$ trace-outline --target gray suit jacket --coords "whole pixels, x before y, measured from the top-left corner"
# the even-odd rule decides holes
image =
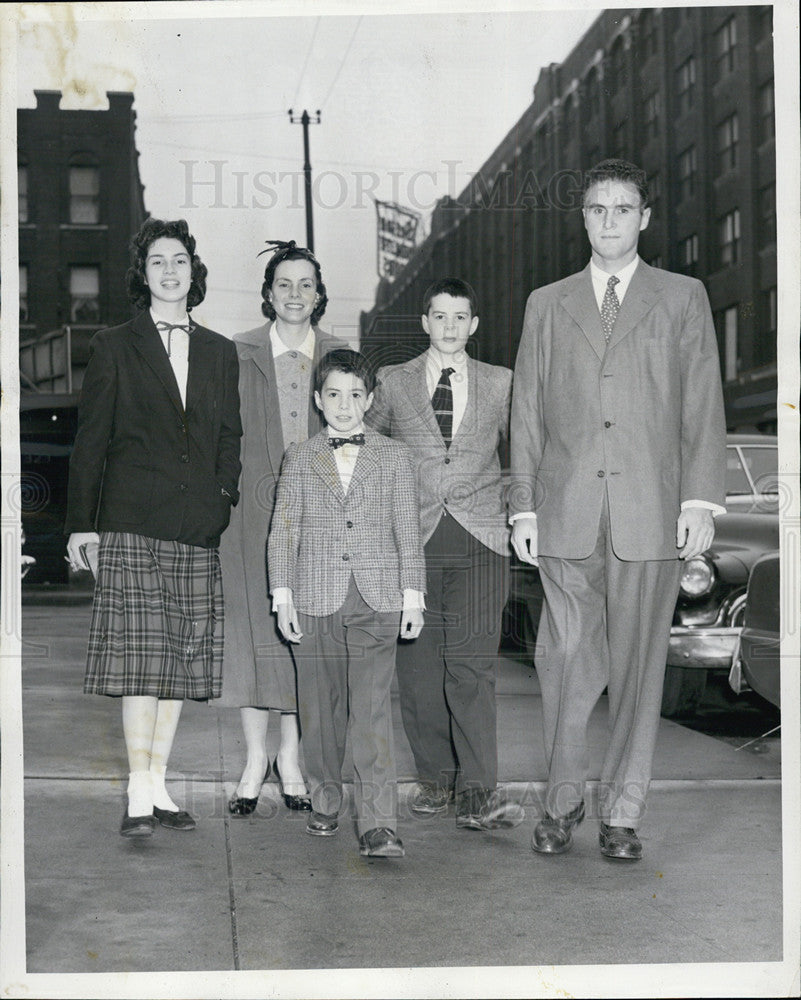
[[[603,496],[608,490],[613,551],[623,560],[676,559],[676,522],[683,500],[702,500],[723,505],[725,485],[725,423],[716,337],[706,292],[699,280],[650,267],[640,260],[624,299],[607,348],[589,269],[535,291],[529,296],[516,363],[511,425],[512,481],[509,496],[510,513],[537,511],[539,554],[575,559],[584,558],[594,550]]]
[[[336,463],[325,429],[311,439],[287,450],[278,485],[276,505],[268,542],[268,568],[271,593],[278,587],[291,587],[296,610],[314,616],[328,616],[340,608],[344,602],[352,573],[365,602],[378,612],[401,611],[404,588],[425,591],[425,564],[420,537],[414,475],[407,447],[368,429],[365,433],[365,444],[360,450],[347,494],[343,491]]]
[[[495,552],[509,556],[509,534],[498,447],[508,435],[512,374],[511,370],[468,359],[468,394],[466,411],[449,448],[445,446],[432,406],[426,383],[426,356],[424,352],[407,363],[384,367],[379,370],[374,402],[366,417],[371,426],[409,445],[416,468],[420,508],[421,532],[424,544],[431,537],[445,509],[471,534]]]

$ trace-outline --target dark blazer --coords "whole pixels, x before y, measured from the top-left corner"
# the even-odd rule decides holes
[[[148,310],[124,325],[99,331],[90,343],[90,358],[82,386],[77,433],[70,463],[66,532],[91,531],[121,531],[211,548],[217,545],[230,516],[230,505],[238,499],[240,424],[237,350],[230,340],[197,324],[190,341],[185,410],[170,363]]]
[[[296,610],[314,617],[328,616],[340,608],[345,599],[352,574],[364,601],[377,612],[401,611],[404,588],[426,591],[425,563],[419,531],[417,494],[410,453],[406,445],[383,436],[367,428],[364,447],[360,448],[347,494],[343,490],[326,428],[304,443],[288,447],[278,484],[276,503],[268,544],[268,568],[271,593],[279,587],[291,587]]]
[[[537,511],[539,554],[569,559],[583,559],[594,550],[603,497],[608,494],[612,544],[618,558],[635,561],[677,559],[676,524],[682,502],[695,499],[723,505],[725,477],[725,424],[717,343],[706,291],[699,280],[652,267],[640,260],[624,298],[607,347],[589,268],[533,292],[528,299],[516,364],[511,423],[512,483],[509,496],[510,513]]]

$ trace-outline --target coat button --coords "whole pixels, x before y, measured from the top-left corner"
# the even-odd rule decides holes
[[[348,528],[352,528],[353,526],[353,522],[349,520],[349,521],[346,522],[346,527]]]
[[[604,478],[605,474],[604,471],[600,470],[597,473],[597,477],[600,478]]]
[[[446,457],[444,460],[444,464],[450,464],[450,458]]]
[[[344,561],[349,561],[350,556],[346,553],[347,554],[343,554],[342,559]]]
[[[291,411],[291,415],[293,418],[297,417],[297,411]]]
[[[613,424],[609,421],[605,421],[604,423],[604,427],[606,428],[610,428],[612,425]]]

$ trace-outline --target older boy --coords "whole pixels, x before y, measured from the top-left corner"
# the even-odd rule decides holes
[[[419,815],[445,812],[453,795],[457,796],[456,827],[482,830],[519,825],[525,815],[521,806],[504,798],[497,789],[495,677],[502,611],[508,595],[509,539],[498,449],[508,430],[512,373],[508,369],[475,361],[467,356],[466,345],[478,326],[475,292],[466,282],[448,277],[432,284],[424,297],[422,324],[430,339],[430,349],[407,363],[380,369],[370,423],[377,429],[408,444],[413,453],[419,489],[421,532],[425,546],[429,623],[414,647],[398,649],[397,668],[403,722],[416,762],[420,784],[410,806]]]
[[[414,640],[421,631],[425,568],[419,533],[417,500],[410,458],[406,447],[364,428],[363,419],[373,400],[374,379],[363,356],[350,350],[333,350],[319,363],[314,398],[328,426],[310,440],[288,449],[281,474],[268,546],[269,579],[281,634],[296,646],[299,709],[312,806],[307,832],[318,837],[336,834],[342,798],[341,771],[349,728],[355,775],[355,795],[360,853],[369,857],[400,857],[405,853],[397,832],[397,797],[390,696],[398,634]]]

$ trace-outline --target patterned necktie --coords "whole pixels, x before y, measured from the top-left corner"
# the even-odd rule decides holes
[[[432,398],[432,405],[443,438],[447,447],[450,446],[452,435],[453,411],[453,397],[450,376],[456,370],[450,367],[443,369]]]
[[[347,444],[358,445],[364,445],[365,441],[365,437],[363,433],[359,433],[348,437],[329,437],[328,442],[331,447],[335,449],[343,446]]]
[[[177,329],[182,331],[188,335],[192,333],[195,328],[191,322],[184,324],[172,324],[165,321],[158,321],[155,328],[160,332],[167,332],[167,349],[168,357],[171,357],[171,341],[172,331]]]
[[[620,308],[620,304],[615,289],[620,279],[613,275],[609,277],[601,308],[601,318],[603,330],[606,342],[608,344]]]

